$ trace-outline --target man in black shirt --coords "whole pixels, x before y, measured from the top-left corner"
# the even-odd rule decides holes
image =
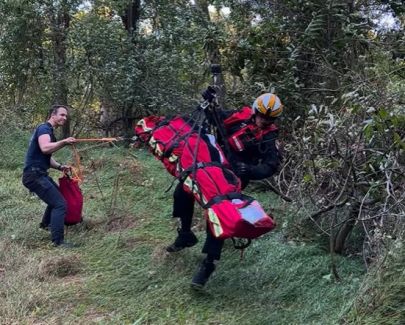
[[[72,137],[57,141],[54,134],[54,128],[64,125],[68,117],[68,112],[67,107],[60,105],[54,105],[50,111],[50,116],[46,123],[39,125],[35,130],[30,140],[28,150],[26,154],[22,180],[23,185],[36,194],[43,201],[48,204],[39,227],[46,229],[50,225],[52,243],[56,246],[69,247],[73,245],[64,241],[64,219],[66,212],[66,203],[57,185],[48,174],[48,169],[53,168],[62,171],[71,167],[56,162],[51,155],[58,150],[69,144],[73,144],[77,141]]]

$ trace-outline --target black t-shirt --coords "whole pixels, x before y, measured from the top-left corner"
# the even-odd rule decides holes
[[[41,150],[38,141],[39,136],[46,134],[50,135],[51,142],[56,142],[56,139],[54,135],[54,131],[52,125],[48,122],[39,125],[34,132],[30,140],[28,150],[26,154],[25,160],[24,171],[30,170],[33,168],[37,168],[44,171],[48,170],[50,168],[50,164],[51,154],[44,154]]]

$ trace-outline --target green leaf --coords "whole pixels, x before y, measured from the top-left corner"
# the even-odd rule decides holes
[[[378,112],[379,117],[384,120],[386,120],[388,118],[389,114],[385,109],[380,109]]]

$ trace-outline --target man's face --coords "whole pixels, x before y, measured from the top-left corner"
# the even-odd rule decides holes
[[[255,122],[256,126],[260,128],[264,128],[272,123],[272,120],[268,118],[267,118],[260,114],[256,114],[255,117]]]
[[[67,119],[68,115],[68,114],[67,110],[63,107],[59,107],[56,113],[52,115],[52,117],[56,125],[56,126],[60,126],[64,125]]]

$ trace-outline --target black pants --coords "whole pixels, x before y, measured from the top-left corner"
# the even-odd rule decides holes
[[[181,227],[183,231],[190,231],[191,229],[192,219],[194,211],[194,202],[195,200],[192,194],[187,193],[183,188],[183,184],[179,183],[176,188],[173,195],[174,199],[173,206],[173,217],[180,218],[181,222]],[[222,248],[225,240],[216,239],[212,234],[208,226],[206,228],[206,239],[203,247],[202,252],[207,254],[207,258],[214,260],[219,260],[221,255]]]
[[[46,172],[34,171],[28,171],[23,173],[22,183],[27,188],[32,192],[33,192],[43,201],[48,205],[42,219],[43,226],[50,226],[52,242],[59,245],[64,239],[64,219],[66,212],[66,202],[59,190],[57,184],[48,176]]]

